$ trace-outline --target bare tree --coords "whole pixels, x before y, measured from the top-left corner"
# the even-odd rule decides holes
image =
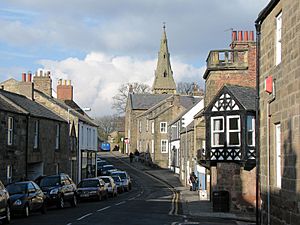
[[[114,97],[113,95],[113,103],[112,108],[116,110],[119,114],[123,114],[125,111],[127,99],[129,91],[129,87],[131,86],[134,93],[150,93],[151,89],[149,85],[135,82],[136,83],[129,83],[123,84],[119,87],[118,92]]]
[[[185,95],[191,95],[193,92],[194,83],[192,82],[179,82],[177,85],[177,93]]]
[[[107,115],[109,116],[104,116],[95,118],[95,121],[98,125],[98,131],[99,135],[102,140],[107,140],[108,135],[113,131],[115,130],[116,126],[116,124],[117,116],[113,115]]]

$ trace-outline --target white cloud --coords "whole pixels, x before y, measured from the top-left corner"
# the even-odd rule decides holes
[[[110,114],[113,112],[111,108],[112,102],[112,97],[117,94],[117,90],[121,84],[129,82],[136,82],[145,83],[152,86],[154,75],[154,71],[156,67],[157,59],[146,60],[134,58],[127,56],[112,56],[104,53],[92,52],[87,55],[83,60],[76,58],[69,58],[61,61],[41,60],[40,63],[44,68],[52,71],[52,76],[54,88],[56,88],[57,79],[71,79],[74,87],[74,97],[76,102],[83,107],[91,107],[93,116]],[[190,80],[199,83],[203,74],[204,68],[196,68],[177,59],[172,60],[172,65],[175,81],[177,82]]]

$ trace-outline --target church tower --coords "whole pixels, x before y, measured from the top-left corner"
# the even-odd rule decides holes
[[[154,82],[152,88],[153,93],[156,94],[175,94],[176,92],[176,85],[173,76],[173,72],[171,68],[170,59],[170,55],[168,49],[165,25],[163,27],[163,32],[161,41],[160,50],[158,54],[158,58],[157,67],[155,71],[155,77]]]

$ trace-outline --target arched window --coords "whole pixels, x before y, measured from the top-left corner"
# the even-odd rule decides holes
[[[163,76],[166,77],[167,77],[167,72],[165,70]]]

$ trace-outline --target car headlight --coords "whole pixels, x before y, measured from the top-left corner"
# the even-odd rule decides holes
[[[18,206],[22,205],[22,201],[19,199],[17,199],[13,204],[17,206]]]
[[[50,191],[50,194],[57,194],[59,189],[57,188],[53,189]]]

